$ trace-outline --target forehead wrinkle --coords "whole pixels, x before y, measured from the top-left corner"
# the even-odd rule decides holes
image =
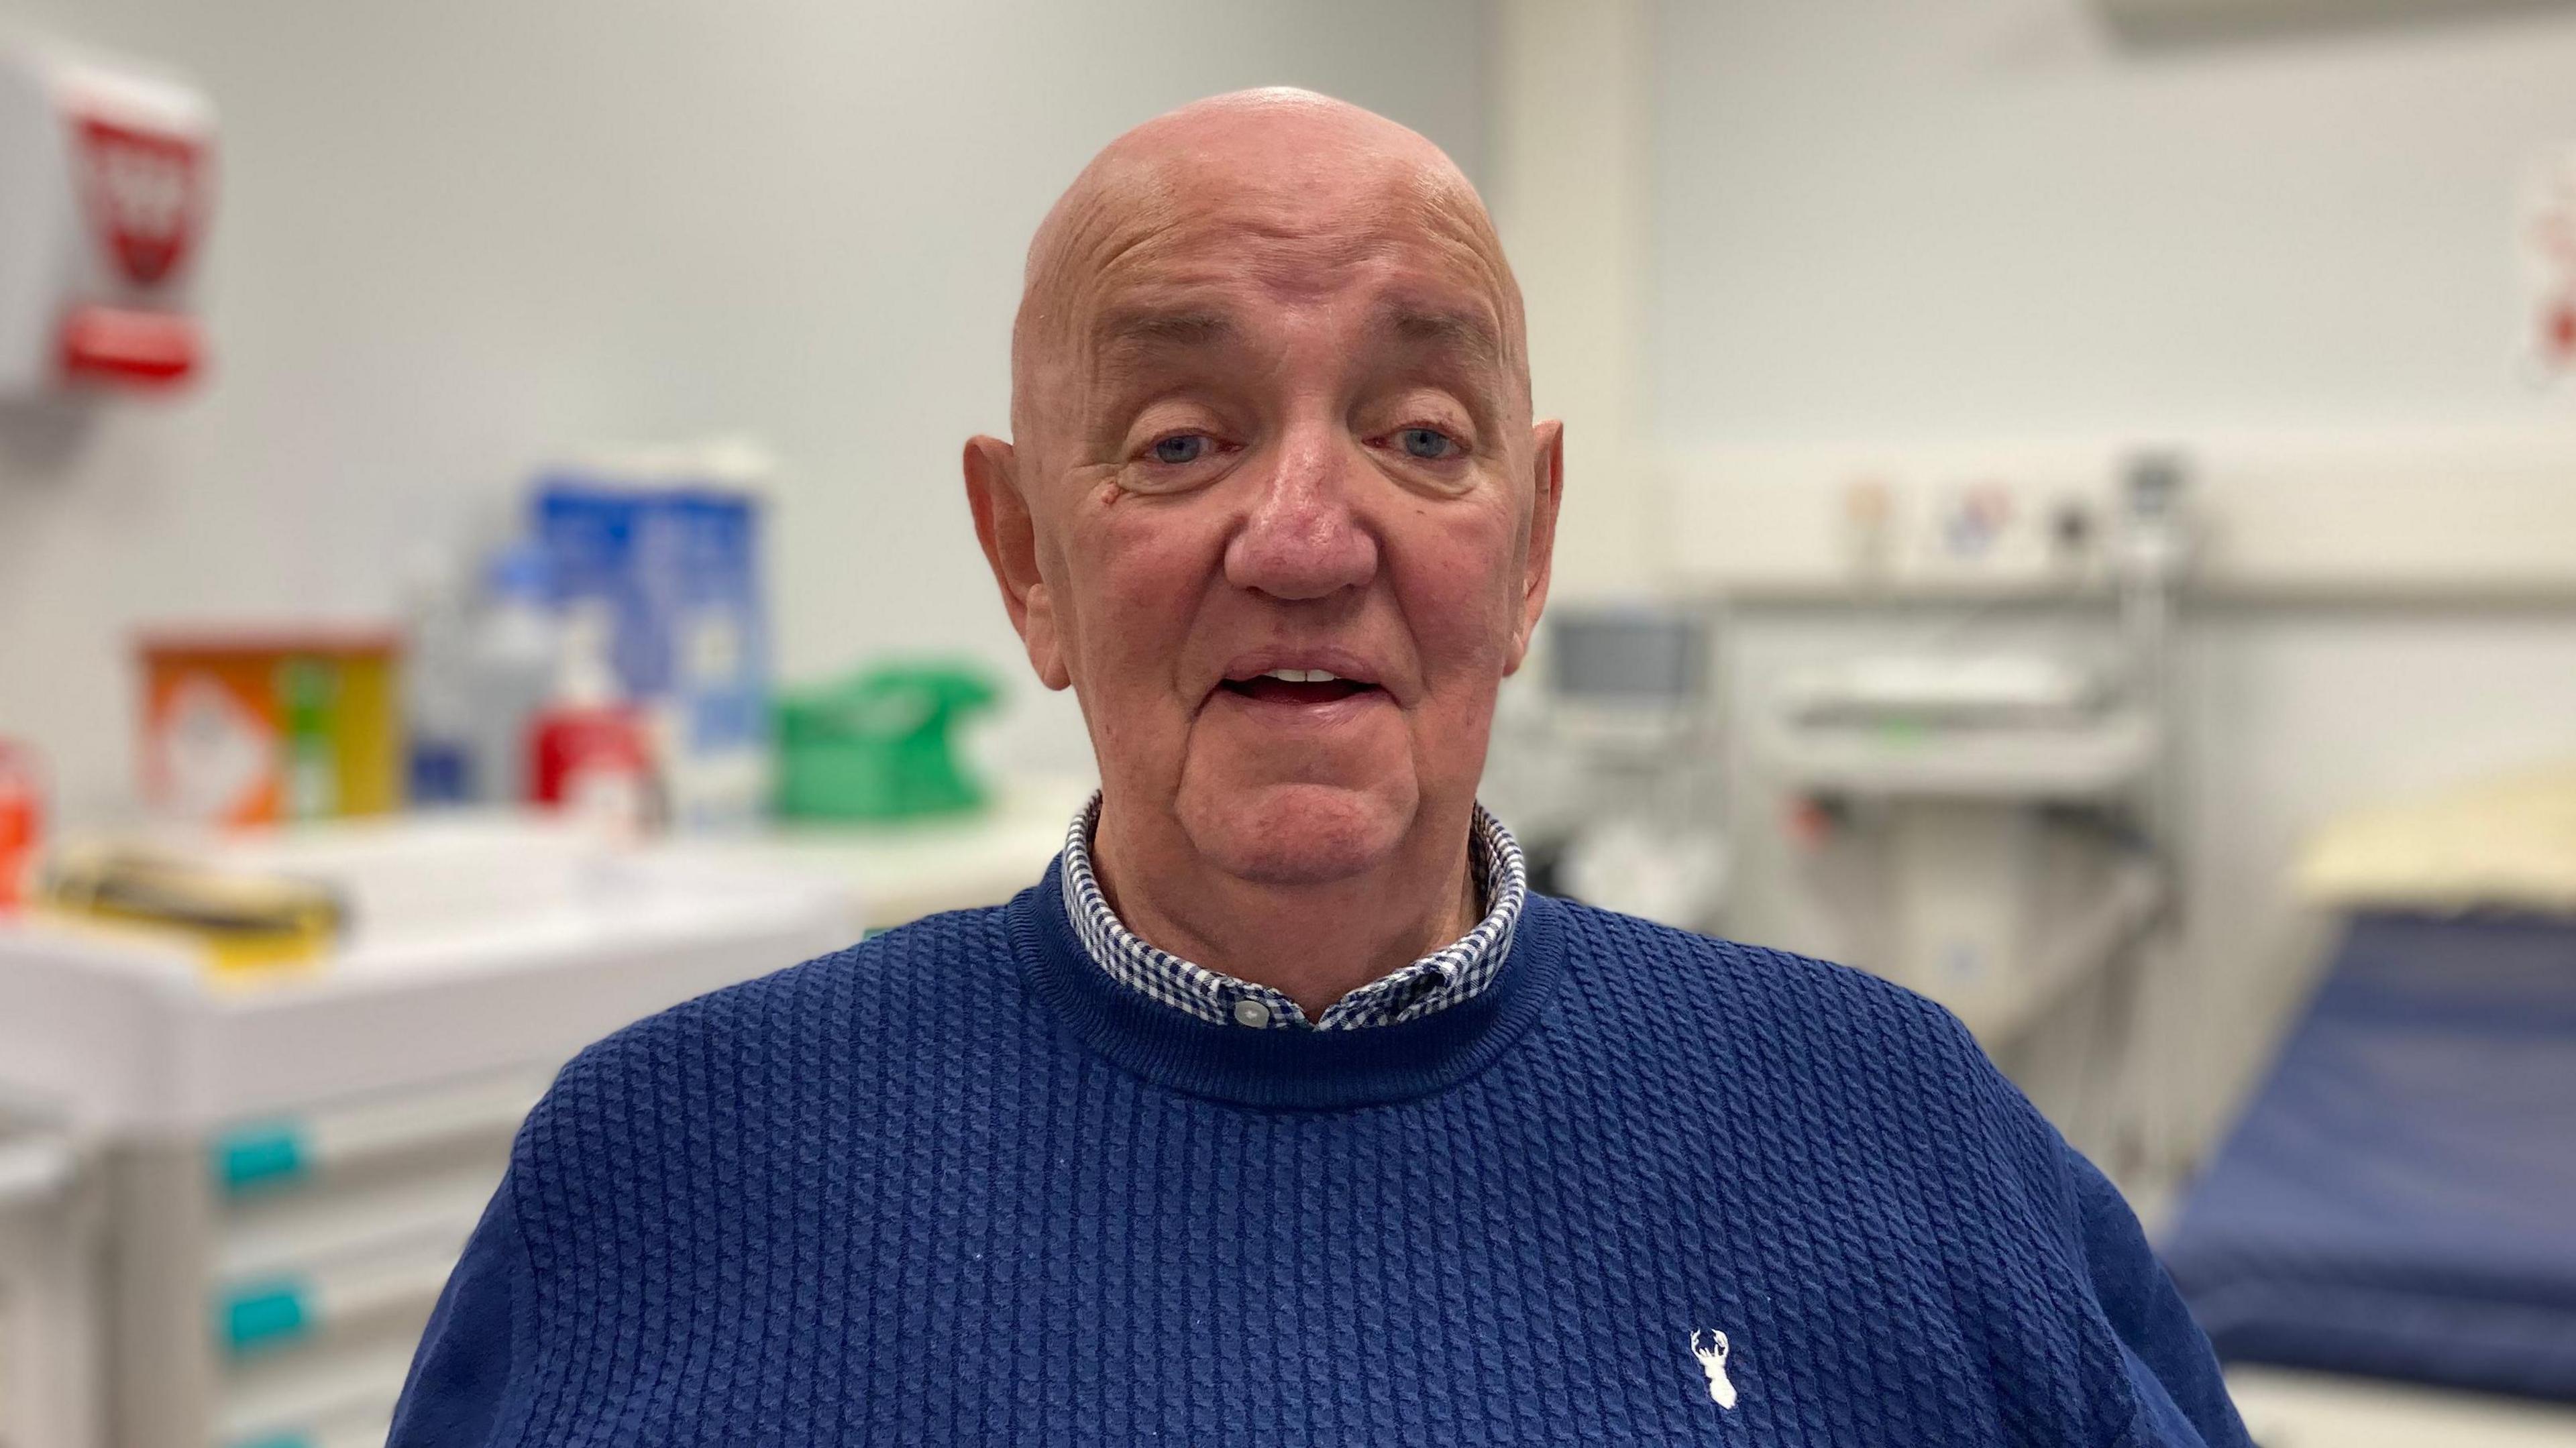
[[[1368,217],[1355,225],[1347,207],[1319,216],[1310,200],[1303,208],[1265,203],[1268,198],[1238,198],[1235,203],[1210,213],[1168,219],[1136,218],[1130,236],[1066,282],[1077,301],[1098,308],[1124,304],[1124,293],[1164,294],[1231,290],[1246,282],[1265,291],[1292,296],[1328,293],[1346,284],[1351,271],[1423,238],[1417,228],[1391,224],[1386,217]]]
[[[1283,217],[1231,215],[1186,222],[1140,237],[1069,290],[1074,314],[1093,313],[1087,340],[1097,350],[1135,335],[1145,340],[1206,343],[1235,328],[1233,309],[1243,304],[1247,288],[1267,300],[1293,305],[1360,287],[1387,293],[1369,304],[1369,325],[1409,340],[1450,341],[1499,359],[1511,353],[1498,334],[1509,327],[1489,257],[1444,216],[1423,214],[1406,205],[1400,214],[1379,214],[1356,226],[1339,216],[1317,221]],[[1212,308],[1195,300],[1209,295],[1223,299]]]

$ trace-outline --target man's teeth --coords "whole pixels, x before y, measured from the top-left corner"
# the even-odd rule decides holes
[[[1268,670],[1264,677],[1295,683],[1317,683],[1338,681],[1338,676],[1320,669],[1311,670],[1283,669]]]

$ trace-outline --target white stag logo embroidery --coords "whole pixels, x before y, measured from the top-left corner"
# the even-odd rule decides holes
[[[1737,1390],[1725,1371],[1730,1349],[1728,1338],[1723,1331],[1694,1329],[1690,1342],[1691,1350],[1707,1378],[1711,1398],[1721,1409],[1732,1410],[1737,1400]]]

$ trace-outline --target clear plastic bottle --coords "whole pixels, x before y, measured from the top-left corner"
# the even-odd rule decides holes
[[[563,661],[562,631],[551,598],[551,583],[543,551],[523,542],[502,551],[485,572],[485,597],[474,627],[466,677],[476,798],[489,802],[517,804],[533,797],[528,765],[532,724],[553,696]]]
[[[403,683],[409,802],[416,806],[462,803],[481,797],[489,785],[476,777],[479,763],[475,754],[471,601],[452,552],[426,547],[406,561],[403,584],[404,646]]]

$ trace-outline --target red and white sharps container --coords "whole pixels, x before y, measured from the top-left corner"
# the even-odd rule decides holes
[[[212,210],[215,128],[213,106],[189,83],[146,65],[50,44],[0,43],[0,397],[21,400],[73,393],[164,391],[195,376],[203,366],[204,347],[191,293]]]

